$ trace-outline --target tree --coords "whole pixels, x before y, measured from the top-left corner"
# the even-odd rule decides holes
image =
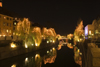
[[[83,26],[83,21],[81,20],[79,24],[78,22],[78,25],[75,30],[74,33],[74,40],[77,41],[81,38],[84,33]]]

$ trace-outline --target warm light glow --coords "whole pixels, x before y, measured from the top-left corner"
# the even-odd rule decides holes
[[[35,57],[35,61],[38,59],[40,59],[40,55],[38,54],[36,54]]]
[[[0,2],[0,7],[2,7],[2,2]]]
[[[49,43],[49,41],[46,42]]]
[[[16,65],[14,64],[10,67],[16,67]]]
[[[89,34],[91,35],[91,30],[89,30]]]
[[[7,32],[8,34],[8,30],[6,30]]]
[[[80,42],[79,38],[78,41],[79,42]]]
[[[82,55],[82,53],[79,54]]]
[[[16,46],[17,45],[12,42],[11,45],[10,43],[11,48],[15,48]]]
[[[2,36],[5,37],[5,35]]]
[[[16,23],[13,24],[16,25]]]
[[[15,35],[15,32],[13,32],[13,35]]]
[[[52,49],[49,50],[52,52]]]
[[[52,49],[55,50],[54,46]]]
[[[1,34],[0,36],[1,38]]]
[[[27,44],[25,42],[25,48],[28,48]]]
[[[46,52],[49,53],[49,51]]]
[[[53,42],[54,43],[55,43],[54,39]]]
[[[25,58],[25,62],[29,61],[28,60],[28,58]]]
[[[32,46],[34,45],[33,43]]]
[[[80,49],[78,49],[78,52],[80,52]]]
[[[35,46],[38,46],[37,42],[36,44],[35,42]]]
[[[52,40],[49,41],[52,42]]]

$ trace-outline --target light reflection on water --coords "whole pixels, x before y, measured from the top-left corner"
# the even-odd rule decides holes
[[[34,55],[31,56],[25,56],[25,57],[22,56],[17,62],[16,59],[15,60],[12,60],[12,62],[10,64],[8,63],[8,66],[5,65],[6,63],[4,65],[2,65],[0,67],[41,67],[44,62],[44,64],[47,64],[47,63],[54,63],[57,56],[57,50],[61,50],[62,46],[64,45],[60,44],[58,46],[56,49],[55,47],[50,48],[49,50],[48,49],[44,51],[44,54],[41,56],[41,54],[40,53],[35,53]],[[68,44],[66,46],[69,47],[70,49],[74,49],[74,59],[77,64],[82,65],[82,59],[81,59],[81,55],[82,55],[76,46],[74,47],[71,44]],[[14,61],[14,62],[13,62]]]

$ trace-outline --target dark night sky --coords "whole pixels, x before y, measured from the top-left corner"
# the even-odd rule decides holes
[[[26,17],[30,19],[31,21],[40,23],[42,25],[55,28],[56,32],[61,34],[65,35],[69,33],[73,33],[77,25],[77,22],[80,17],[83,21],[84,26],[88,25],[86,24],[91,24],[94,19],[99,15],[100,15],[100,2],[94,1],[96,0],[92,1],[69,1],[71,2],[67,1],[61,1],[57,0],[59,1],[48,0],[44,1],[40,0],[42,1],[34,0],[3,0],[3,7],[4,7],[11,11],[15,12],[20,15],[24,17]]]

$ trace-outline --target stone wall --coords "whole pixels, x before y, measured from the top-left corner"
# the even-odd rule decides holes
[[[89,43],[87,44],[87,48],[86,52],[83,53],[84,57],[84,62],[83,60],[84,65],[81,66],[86,67],[100,67],[100,48],[99,48],[93,43]],[[84,49],[84,48],[83,47],[83,49]]]
[[[12,48],[10,46],[6,46],[6,47],[0,47],[0,60],[16,56],[18,55],[25,54],[25,53],[28,53],[33,51],[40,50],[48,47],[56,46],[57,47],[58,46],[58,42],[55,43],[55,45],[51,43],[51,44],[49,44],[48,45],[46,43],[43,43],[41,44],[42,46],[36,47],[36,46],[32,46],[33,47],[25,48],[24,46],[19,46],[17,45],[17,47],[16,48]],[[43,46],[44,45],[44,46]]]

